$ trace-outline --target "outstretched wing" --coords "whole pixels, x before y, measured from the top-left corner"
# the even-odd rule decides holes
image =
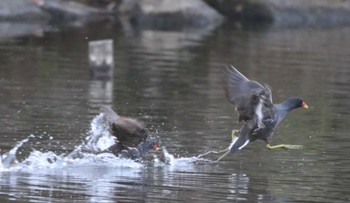
[[[113,110],[109,107],[107,106],[101,106],[100,109],[101,113],[103,113],[105,117],[108,121],[109,122],[111,123],[115,121],[119,118],[119,115]]]
[[[111,128],[113,133],[117,138],[120,143],[127,147],[137,147],[139,144],[147,139],[148,135],[146,128],[143,123],[140,122],[135,119],[131,118],[124,117],[120,117],[120,119],[116,119],[118,120],[112,124]]]
[[[262,114],[261,110],[264,106],[268,107],[272,107],[272,97],[270,87],[264,86],[257,82],[249,79],[232,66],[231,66],[226,66],[225,75],[225,93],[228,100],[234,105],[236,110],[239,114],[239,120],[244,120],[246,121],[252,119],[256,115]]]
[[[112,135],[114,135],[121,144],[126,147],[136,147],[142,142],[146,140],[148,136],[148,133],[144,123],[132,118],[119,116],[110,108],[106,106],[102,106],[101,111],[107,119],[110,126],[110,128]]]

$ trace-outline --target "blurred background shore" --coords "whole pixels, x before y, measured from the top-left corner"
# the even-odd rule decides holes
[[[105,0],[99,1],[83,0],[3,0],[0,3],[0,38],[4,38],[29,35],[42,36],[44,32],[56,32],[62,29],[73,27],[81,27],[93,23],[109,22],[122,27],[127,30],[132,26],[137,27],[157,29],[168,29],[201,28],[212,29],[226,22],[234,23],[238,26],[250,26],[267,25],[281,27],[316,26],[340,26],[350,24],[350,1],[344,0],[268,0],[264,1],[258,0],[181,0],[174,1],[170,0]]]

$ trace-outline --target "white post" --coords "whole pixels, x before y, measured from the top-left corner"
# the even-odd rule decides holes
[[[90,102],[100,105],[103,104],[111,104],[113,100],[113,73],[114,67],[113,44],[113,40],[100,40],[98,41],[93,41],[89,42],[89,61],[91,73],[91,77],[89,93],[89,98]]]

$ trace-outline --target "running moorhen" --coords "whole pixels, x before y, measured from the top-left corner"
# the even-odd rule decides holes
[[[156,140],[149,138],[147,129],[144,123],[137,120],[133,118],[120,116],[114,111],[110,108],[106,106],[101,106],[101,111],[104,115],[107,121],[110,126],[110,130],[111,134],[117,138],[118,142],[104,151],[106,152],[110,152],[116,155],[123,154],[123,156],[134,159],[141,158],[150,150],[158,151],[158,145]]]
[[[227,99],[235,106],[235,108],[239,115],[239,121],[244,121],[240,130],[232,130],[232,141],[225,154],[219,158],[219,160],[225,156],[229,152],[233,153],[245,147],[248,143],[259,139],[265,141],[267,149],[275,149],[279,148],[294,149],[303,147],[299,145],[283,145],[270,146],[269,141],[273,134],[277,126],[287,115],[292,110],[301,107],[307,109],[308,105],[300,98],[290,98],[279,104],[272,104],[272,94],[270,89],[267,85],[263,85],[255,81],[249,79],[232,66],[231,65],[226,67],[225,75],[226,75],[225,81],[226,81],[225,91]]]

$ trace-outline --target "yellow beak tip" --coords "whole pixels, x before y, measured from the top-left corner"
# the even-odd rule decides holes
[[[304,109],[308,109],[310,107],[304,102],[302,102],[302,106]]]

